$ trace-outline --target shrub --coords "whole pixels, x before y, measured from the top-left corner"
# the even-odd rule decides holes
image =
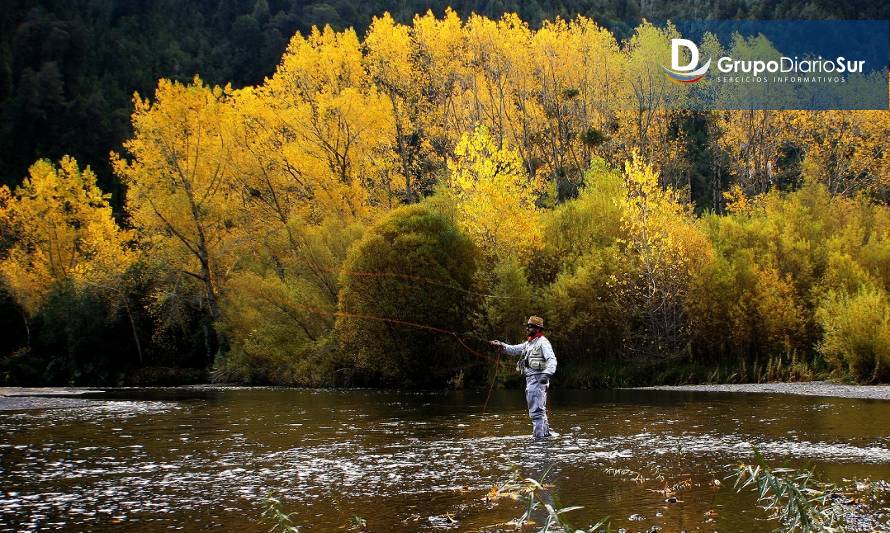
[[[684,307],[692,282],[713,259],[712,247],[706,235],[672,189],[662,189],[653,169],[636,158],[626,165],[624,173],[596,167],[589,173],[586,188],[577,199],[560,206],[548,222],[548,244],[563,261],[563,267],[548,290],[548,309],[557,328],[553,338],[564,340],[570,352],[586,358],[625,355],[668,357],[685,353],[690,339],[690,318]]]
[[[890,377],[890,304],[887,299],[887,294],[882,289],[872,286],[864,286],[852,295],[842,291],[831,291],[817,310],[816,317],[824,332],[823,340],[818,345],[819,350],[833,368],[840,373],[848,372],[856,379],[862,382],[887,381]]]
[[[545,236],[544,249],[541,255],[550,258],[554,265],[547,269],[551,274],[549,281],[553,281],[560,270],[572,270],[581,257],[593,250],[611,245],[621,236],[620,231],[622,209],[621,202],[627,193],[621,173],[610,167],[602,159],[596,159],[585,176],[581,191],[577,198],[560,204],[552,210],[543,213],[542,220]],[[544,266],[538,263],[532,263],[537,268]]]
[[[615,246],[601,249],[596,249],[582,258],[573,272],[564,272],[546,292],[546,314],[553,328],[551,336],[554,343],[565,356],[565,361],[570,366],[575,364],[588,365],[596,359],[614,358],[621,354],[628,327],[626,314],[615,294],[614,286],[618,277],[627,274],[622,270],[626,263]]]
[[[782,276],[775,268],[760,267],[755,269],[756,281],[753,301],[756,314],[755,329],[764,352],[768,354],[789,355],[796,351],[806,347],[804,339],[807,316],[796,294],[792,278],[788,275]]]
[[[471,356],[454,337],[442,331],[467,332],[471,326],[469,318],[476,301],[470,292],[476,270],[477,252],[469,238],[458,230],[446,217],[424,205],[415,205],[397,209],[368,231],[352,249],[343,269],[335,334],[341,349],[352,358],[358,368],[374,375],[383,385],[424,386],[440,386],[465,367]]]
[[[862,248],[859,255],[859,260],[866,269],[881,282],[882,286],[886,289],[890,289],[890,235],[882,237],[876,234],[870,237],[867,242]],[[890,233],[890,224],[889,222],[883,231]]]
[[[621,305],[634,324],[625,343],[625,352],[643,356],[676,356],[688,352],[690,336],[689,319],[684,308],[690,285],[690,279],[696,278],[704,267],[713,260],[713,248],[707,236],[693,218],[688,206],[683,204],[677,192],[670,188],[664,189],[659,184],[659,177],[652,167],[635,157],[625,164],[624,176],[627,195],[622,201],[621,232],[618,246],[627,263],[623,268],[624,274],[617,277],[615,289]]]
[[[856,293],[862,286],[875,283],[874,279],[859,262],[847,253],[832,251],[829,255],[825,271],[821,279],[811,292],[811,299],[817,305],[832,291],[844,292],[848,294]]]
[[[750,263],[745,262],[743,257],[733,261],[717,254],[714,261],[704,267],[699,275],[690,279],[690,285],[685,304],[687,314],[690,318],[690,331],[693,355],[700,359],[713,361],[725,357],[745,354],[751,340],[751,332],[747,320],[739,320],[747,315],[745,305],[748,300],[744,296],[743,273],[750,270]]]

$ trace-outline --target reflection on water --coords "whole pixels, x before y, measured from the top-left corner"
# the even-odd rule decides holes
[[[296,522],[322,532],[348,524],[355,514],[364,518],[371,531],[409,531],[435,529],[489,529],[521,514],[519,502],[486,502],[488,489],[509,477],[515,464],[524,476],[540,477],[546,472],[560,504],[585,506],[571,514],[573,523],[582,527],[610,515],[614,526],[646,531],[654,525],[672,531],[702,527],[731,531],[764,529],[763,514],[755,509],[753,496],[713,482],[729,474],[727,466],[750,457],[755,444],[771,463],[813,467],[831,481],[852,477],[890,480],[890,402],[789,396],[645,391],[552,392],[551,425],[561,435],[544,443],[532,441],[522,391],[496,391],[485,415],[481,414],[482,393],[400,393],[376,391],[313,391],[286,389],[154,389],[109,391],[87,407],[0,413],[0,531],[35,529],[104,530],[211,529],[255,529],[265,495],[281,496]],[[687,480],[690,486],[669,504],[659,489]]]

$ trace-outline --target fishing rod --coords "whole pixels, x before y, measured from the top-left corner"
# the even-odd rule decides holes
[[[495,362],[494,369],[487,393],[485,401],[484,401],[481,414],[484,415],[486,411],[491,395],[495,382],[496,382],[502,351],[498,349],[497,356]]]

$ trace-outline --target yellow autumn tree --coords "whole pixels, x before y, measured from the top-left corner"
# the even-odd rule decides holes
[[[720,147],[729,157],[729,169],[745,194],[754,195],[765,193],[775,186],[782,170],[779,163],[785,143],[789,140],[790,133],[788,115],[787,111],[749,109],[720,112],[716,121],[719,132],[717,142]]]
[[[423,131],[423,114],[427,109],[428,96],[422,92],[423,85],[417,81],[417,69],[412,58],[415,48],[409,27],[397,23],[386,12],[383,16],[374,18],[363,43],[366,53],[364,57],[365,66],[372,81],[389,100],[394,137],[391,142],[398,162],[394,174],[399,175],[403,181],[401,196],[406,203],[413,203],[419,199],[420,191],[431,178],[425,171],[431,158],[431,146]]]
[[[472,124],[466,124],[458,109],[458,101],[466,86],[469,69],[469,53],[462,21],[451,8],[446,8],[443,18],[437,19],[430,10],[423,16],[415,15],[411,29],[412,45],[412,62],[416,75],[412,82],[423,99],[420,104],[423,130],[436,157],[441,159],[443,166],[449,160],[462,133],[472,128]]]
[[[328,26],[321,30],[317,28],[306,38],[298,34],[293,37],[275,74],[257,89],[255,104],[262,108],[257,112],[246,111],[249,117],[258,120],[271,146],[275,147],[274,159],[289,187],[303,194],[308,201],[301,203],[301,217],[310,222],[318,222],[330,215],[365,221],[381,208],[388,208],[399,201],[392,195],[405,182],[393,148],[396,137],[390,101],[373,83],[363,66],[360,44],[354,30],[336,32]]]
[[[244,262],[232,275],[238,294],[226,302],[240,311],[274,305],[277,313],[284,313],[301,334],[326,322],[300,308],[301,302],[331,310],[337,302],[337,270],[344,254],[341,249],[355,238],[355,227],[373,221],[378,213],[400,204],[406,196],[398,190],[406,183],[399,160],[397,129],[393,125],[396,116],[385,92],[378,91],[362,62],[362,52],[355,31],[337,32],[328,27],[313,30],[307,38],[297,34],[291,41],[275,74],[262,85],[233,92],[232,101],[234,120],[226,133],[231,139],[232,186],[241,199]],[[235,323],[229,319],[229,328],[237,332],[254,327]],[[307,336],[318,339],[323,333],[317,331]]]
[[[215,321],[220,318],[219,293],[232,267],[238,260],[236,243],[243,214],[239,191],[232,187],[232,146],[226,136],[231,124],[230,89],[206,86],[198,77],[189,85],[167,80],[160,80],[153,102],[135,95],[132,119],[134,136],[123,144],[130,158],[112,154],[113,169],[127,186],[126,206],[132,221],[150,247],[153,258],[171,268],[199,281],[210,318]]]
[[[850,195],[863,191],[879,198],[886,198],[890,190],[890,155],[882,148],[890,133],[890,113],[886,110],[823,110],[819,111],[800,111],[791,113],[794,139],[805,153],[802,172],[804,176],[822,182],[832,193]]]
[[[688,89],[670,81],[661,70],[660,65],[670,64],[670,41],[680,35],[672,24],[662,29],[644,21],[624,44],[623,50],[625,68],[623,90],[616,93],[617,115],[617,134],[620,139],[621,156],[626,160],[632,158],[635,153],[654,166],[663,185],[670,185],[677,189],[687,186],[686,174],[685,140],[682,131],[672,127],[682,110],[688,97]]]
[[[535,110],[521,103],[531,97],[532,83],[531,73],[533,66],[528,52],[533,32],[516,14],[505,14],[499,21],[476,15],[469,17],[464,26],[468,53],[467,64],[466,90],[462,92],[460,102],[465,132],[474,124],[485,124],[496,143],[509,142],[524,152],[523,157],[527,163],[533,154],[524,151],[529,147],[523,140],[529,127],[540,121],[530,122],[529,113],[534,114]]]
[[[528,261],[530,254],[526,253],[541,247],[542,239],[535,200],[538,190],[537,184],[523,171],[521,159],[516,152],[507,146],[499,146],[485,127],[480,126],[462,138],[455,151],[455,160],[450,166],[448,188],[456,203],[456,215],[460,227],[470,235],[473,240],[488,257],[500,257],[517,254],[521,261]]]
[[[267,261],[275,265],[281,276],[308,275],[321,290],[331,306],[336,302],[336,274],[313,250],[310,236],[313,230],[326,222],[339,219],[342,213],[314,195],[312,181],[301,169],[299,161],[290,159],[281,149],[282,138],[276,128],[275,112],[266,105],[265,100],[252,89],[244,89],[235,94],[235,109],[237,117],[229,132],[235,147],[232,153],[232,186],[243,200],[239,208],[243,214],[242,230],[246,237],[242,252],[253,259],[247,265],[248,270]],[[325,208],[332,208],[325,214]]]
[[[662,188],[659,183],[659,176],[652,166],[644,162],[637,153],[625,164],[624,175],[627,194],[622,203],[620,246],[629,260],[625,275],[613,280],[619,299],[640,324],[636,338],[629,339],[628,350],[663,355],[676,355],[685,349],[690,336],[690,323],[685,306],[690,284],[713,259],[712,246],[704,232],[697,225],[687,204],[682,202],[677,192],[670,188]]]
[[[778,103],[790,102],[789,89],[781,84],[753,84],[759,87],[749,88],[743,85],[730,85],[723,89],[732,106],[729,110],[716,112],[716,143],[728,157],[729,170],[746,195],[755,195],[767,192],[779,183],[785,170],[781,165],[786,144],[792,139],[791,119],[793,112],[771,109],[758,109],[753,104],[748,108],[736,109],[740,105],[762,98],[767,98]],[[778,59],[781,55],[763,35],[747,38],[735,35],[729,52],[732,56],[747,59],[773,58]]]
[[[227,310],[222,324],[230,338],[231,353],[215,367],[220,375],[240,379],[266,379],[265,374],[288,375],[296,368],[318,367],[314,362],[331,328],[339,290],[338,271],[350,244],[361,234],[361,228],[383,212],[401,203],[407,195],[397,128],[393,124],[403,109],[393,109],[393,101],[400,104],[399,95],[378,89],[366,68],[357,36],[353,31],[337,32],[328,27],[314,30],[308,37],[294,36],[275,74],[260,86],[234,91],[232,102],[235,118],[226,133],[231,138],[232,186],[241,198],[241,261],[228,280],[230,291],[224,295],[222,307]]]
[[[22,309],[25,320],[38,312],[47,295],[57,282],[68,281],[78,286],[97,285],[101,288],[113,286],[116,279],[136,258],[128,243],[133,239],[131,232],[122,230],[117,226],[108,202],[110,195],[102,193],[97,185],[95,175],[88,167],[81,169],[73,158],[64,156],[56,166],[48,160],[39,160],[30,167],[28,176],[13,194],[5,187],[0,188],[0,219],[3,223],[3,240],[8,243],[0,261],[0,279]]]
[[[523,140],[541,139],[541,148],[530,153],[546,163],[537,171],[545,173],[552,179],[565,179],[577,187],[583,180],[584,174],[590,166],[594,154],[607,155],[602,149],[616,120],[614,101],[623,89],[624,77],[624,64],[617,42],[612,34],[589,19],[580,16],[570,22],[558,19],[546,22],[533,36],[529,47],[533,77],[530,94],[520,100],[522,111],[539,106],[540,131],[525,131]],[[529,119],[535,118],[535,114],[525,113],[522,122],[527,130]]]

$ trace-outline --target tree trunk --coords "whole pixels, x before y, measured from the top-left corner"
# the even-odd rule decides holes
[[[220,316],[220,313],[216,297],[211,280],[209,278],[209,270],[205,270],[205,276],[208,276],[205,282],[207,293],[208,304],[210,308],[210,312],[212,323],[210,324],[204,323],[205,345],[207,352],[208,367],[212,365],[214,361],[214,348],[219,346],[219,338],[214,327]]]
[[[26,346],[30,351],[31,345],[31,336],[30,327],[27,315],[22,308],[20,309],[20,313],[22,317],[26,333]]]
[[[214,354],[213,345],[217,343],[215,342],[216,338],[215,331],[210,325],[205,322],[203,325],[203,329],[205,341],[205,347],[208,367],[212,366],[214,361]]]
[[[129,299],[126,295],[124,298],[124,303],[125,307],[131,327],[131,329],[139,358],[140,366],[144,365],[143,353],[136,326],[135,322],[129,302]]]

